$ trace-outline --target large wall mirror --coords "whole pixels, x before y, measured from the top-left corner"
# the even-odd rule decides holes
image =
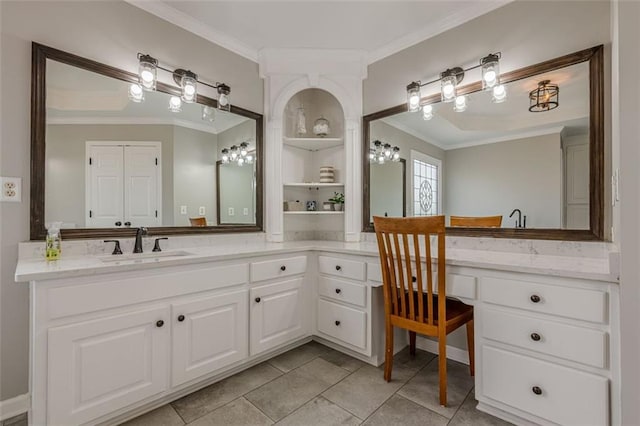
[[[372,216],[380,213],[381,198],[387,199],[394,216],[411,216],[446,215],[447,233],[454,235],[579,240],[603,240],[604,151],[603,46],[589,49],[503,74],[501,80],[507,92],[506,101],[497,103],[492,100],[491,92],[483,91],[479,82],[460,87],[458,93],[467,95],[467,108],[462,112],[454,111],[452,103],[441,103],[439,92],[421,99],[432,106],[432,117],[425,119],[423,111],[409,112],[405,103],[364,117],[363,231],[373,231]],[[398,155],[407,161],[405,179],[379,181],[380,169],[395,167],[399,163],[369,157],[376,141],[399,148]],[[559,87],[558,107],[540,112],[530,111],[531,93],[544,82]],[[403,206],[396,206],[404,197]]]
[[[133,102],[128,96],[131,83],[139,81],[137,75],[54,49],[34,43],[32,79],[32,166],[31,239],[41,239],[46,234],[45,227],[52,222],[62,222],[63,237],[80,238],[97,238],[116,235],[126,236],[134,233],[133,228],[145,226],[155,235],[212,232],[249,232],[262,230],[262,115],[234,106],[227,112],[216,110],[216,100],[199,94],[196,103],[182,103],[179,112],[168,109],[170,97],[180,95],[179,88],[158,82],[156,91],[144,92],[144,102]],[[222,149],[237,146],[247,142],[251,163],[220,162]]]

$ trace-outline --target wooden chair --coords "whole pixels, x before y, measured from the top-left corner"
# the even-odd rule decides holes
[[[500,227],[502,222],[502,215],[497,216],[474,217],[456,216],[450,216],[450,226],[455,227]]]
[[[190,224],[191,226],[196,227],[203,227],[207,226],[206,217],[197,217],[193,218],[189,218]]]
[[[466,323],[470,368],[470,374],[474,376],[474,346],[473,307],[456,300],[446,298],[445,272],[445,216],[402,218],[376,217],[374,221],[382,269],[386,330],[386,341],[384,379],[390,382],[393,362],[394,334],[394,326],[409,330],[410,354],[415,356],[416,333],[439,338],[439,365],[440,405],[447,406],[447,376],[446,335]],[[430,241],[430,235],[437,235],[438,254],[437,259],[437,295],[434,294],[432,261]],[[422,276],[426,268],[426,283]],[[412,264],[412,259],[419,260]]]

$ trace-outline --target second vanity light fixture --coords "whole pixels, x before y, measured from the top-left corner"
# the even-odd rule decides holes
[[[399,162],[400,160],[400,148],[396,146],[392,147],[389,143],[384,143],[376,139],[373,143],[373,148],[370,148],[369,157],[370,162],[380,164],[384,164],[388,161]]]
[[[234,145],[229,148],[225,148],[221,150],[222,157],[221,155],[222,164],[236,163],[238,166],[242,166],[245,164],[252,164],[255,160],[255,152],[249,151],[249,142],[243,142],[238,146]]]
[[[144,91],[152,91],[156,90],[158,69],[171,73],[175,82],[181,87],[181,97],[172,96],[169,101],[169,109],[173,112],[180,112],[182,102],[189,103],[193,103],[197,101],[197,85],[201,84],[216,89],[218,94],[217,105],[218,110],[230,112],[230,87],[223,83],[210,84],[198,79],[198,75],[189,70],[182,69],[170,70],[159,65],[158,60],[146,54],[138,53],[139,67],[139,84],[134,83],[130,85],[129,92],[129,98],[134,102],[142,102],[144,99]],[[203,120],[213,121],[213,108],[204,105],[203,110]]]
[[[506,101],[506,89],[500,82],[499,61],[501,57],[501,52],[489,54],[481,59],[478,65],[465,69],[458,67],[450,68],[441,73],[439,78],[428,82],[414,81],[407,85],[407,98],[408,110],[411,112],[418,112],[422,106],[424,120],[430,120],[433,116],[433,106],[429,104],[425,105],[421,105],[421,88],[432,83],[440,82],[441,101],[445,103],[454,102],[454,111],[459,112],[464,112],[467,108],[467,95],[457,95],[457,88],[464,78],[466,72],[481,67],[482,77],[482,89],[488,91],[492,91],[492,102],[499,103]]]

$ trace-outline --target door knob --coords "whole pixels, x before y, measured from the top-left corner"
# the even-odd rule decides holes
[[[122,222],[121,221],[117,221],[116,223],[115,221],[115,226],[122,226]]]
[[[128,227],[132,226],[131,225],[131,222],[128,221],[123,224]]]
[[[286,266],[284,265],[283,264],[280,268],[281,271],[285,271],[286,270]]]
[[[255,300],[256,303],[260,303],[261,299],[260,297],[256,297]]]
[[[340,288],[336,288],[335,291],[338,295],[339,294],[341,293],[341,289]]]
[[[541,388],[537,386],[533,386],[532,388],[532,392],[537,395],[541,395],[542,394],[542,390]]]
[[[339,326],[341,322],[338,320],[336,322],[335,320],[335,325],[338,326]]]
[[[536,342],[541,340],[541,336],[537,333],[532,333],[531,336],[530,336],[533,341],[537,341]]]
[[[184,321],[185,317],[184,315],[179,315],[178,317],[178,321],[180,322]]]
[[[539,303],[541,299],[538,295],[535,294],[530,296],[530,300],[534,303]]]
[[[163,320],[159,320],[156,322],[156,326],[159,328],[163,326],[164,325],[164,321]]]
[[[336,265],[335,269],[338,271],[342,270],[341,269],[341,266],[340,265]]]

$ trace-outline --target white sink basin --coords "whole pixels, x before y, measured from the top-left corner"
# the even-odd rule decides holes
[[[133,253],[118,255],[102,256],[98,258],[104,263],[118,263],[122,262],[133,263],[138,263],[157,262],[165,258],[182,257],[192,255],[192,253],[179,250],[172,251],[155,252],[145,253]]]

